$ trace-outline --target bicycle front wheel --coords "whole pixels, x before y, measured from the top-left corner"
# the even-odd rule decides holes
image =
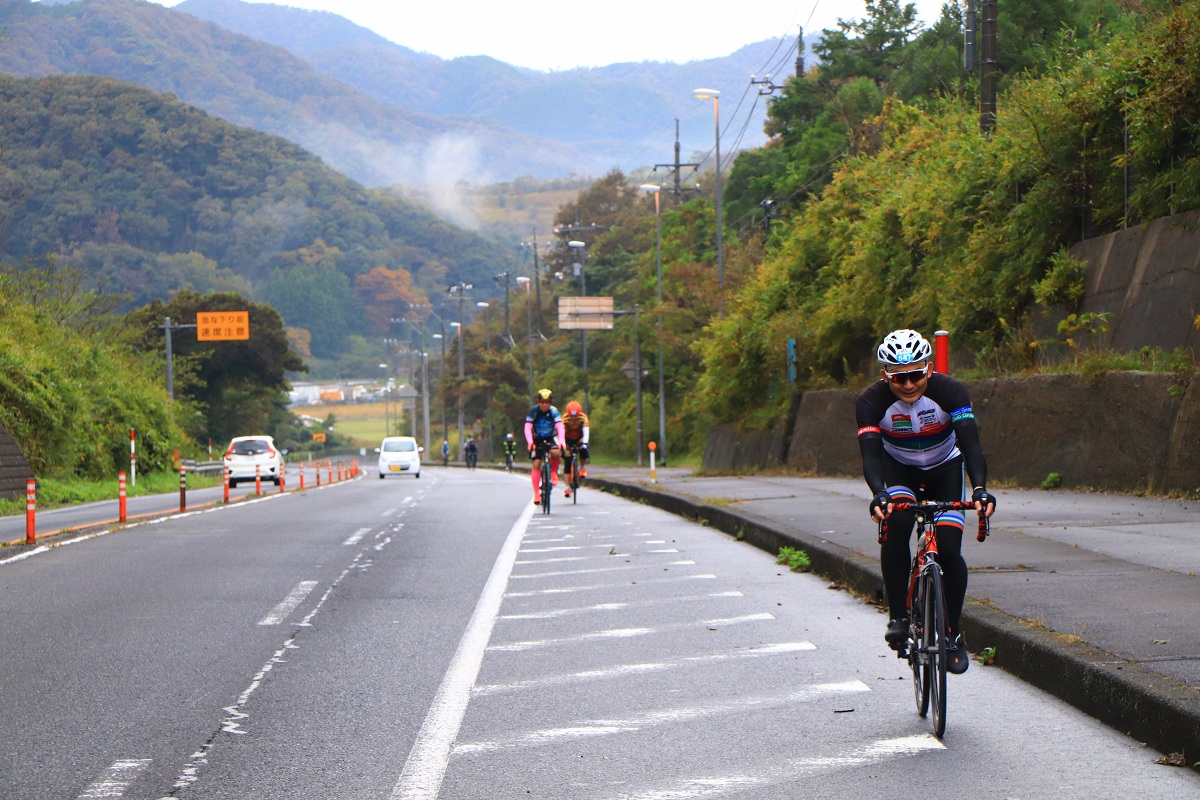
[[[929,703],[932,713],[931,723],[936,737],[942,738],[946,729],[947,693],[947,631],[942,576],[938,568],[926,570],[924,578],[926,585],[924,615],[924,649],[927,655],[925,661],[929,691]]]
[[[918,580],[909,610],[909,635],[906,643],[908,659],[912,674],[915,704],[920,717],[927,717],[929,704],[929,672],[925,668],[927,657],[924,647],[924,632],[925,584],[923,580]]]
[[[543,458],[543,462],[541,472],[541,488],[542,508],[543,514],[550,514],[551,500],[553,489],[550,472],[549,459],[548,455]]]

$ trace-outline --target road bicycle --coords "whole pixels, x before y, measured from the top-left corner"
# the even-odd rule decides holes
[[[579,453],[580,451],[579,445],[570,443],[566,460],[566,471],[563,478],[567,480],[573,504],[577,503],[579,489],[581,485],[581,462]]]
[[[550,514],[553,485],[552,481],[550,451],[555,445],[551,443],[537,443],[536,448],[536,458],[541,460],[540,476],[540,488],[541,506],[543,514]]]
[[[939,512],[974,509],[972,501],[938,501],[926,500],[917,502],[896,502],[892,504],[892,512],[910,510],[915,513],[918,548],[913,561],[907,597],[909,627],[907,639],[897,656],[907,660],[912,670],[914,693],[918,714],[925,718],[932,708],[931,726],[936,737],[943,738],[946,725],[947,697],[947,650],[949,642],[942,571],[937,559],[938,549],[935,519]],[[981,512],[979,516],[977,540],[983,542],[988,534],[988,517]],[[887,519],[879,523],[878,541],[882,545],[887,539]]]
[[[466,467],[472,470],[476,467],[478,455],[475,451],[468,450],[465,457],[466,461]]]
[[[513,453],[506,451],[505,458],[505,467],[506,471],[511,473],[514,465],[514,458]]]

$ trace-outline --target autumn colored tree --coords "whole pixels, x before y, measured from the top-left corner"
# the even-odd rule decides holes
[[[377,267],[357,277],[354,284],[355,291],[363,306],[370,330],[376,333],[385,333],[389,331],[390,320],[403,313],[410,306],[426,302],[425,296],[413,287],[411,274],[407,270]]]

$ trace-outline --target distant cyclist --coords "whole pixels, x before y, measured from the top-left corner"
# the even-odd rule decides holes
[[[875,520],[888,519],[888,536],[881,549],[881,567],[891,614],[884,640],[895,650],[903,647],[907,634],[906,601],[911,564],[910,538],[914,523],[914,511],[892,512],[892,503],[922,499],[957,501],[965,499],[964,467],[974,489],[971,498],[977,509],[989,516],[995,511],[996,499],[986,490],[986,463],[966,386],[951,377],[931,371],[929,342],[914,330],[904,329],[887,334],[877,351],[881,379],[858,395],[856,413],[864,476],[873,496],[869,510]],[[950,642],[947,669],[957,675],[966,671],[970,661],[960,632],[960,618],[967,586],[967,567],[961,551],[964,515],[953,510],[936,516],[939,563],[943,569]]]
[[[517,447],[517,443],[513,433],[508,433],[504,442],[504,450],[507,468],[511,470],[513,465]]]
[[[566,405],[563,420],[566,449],[564,453],[564,470],[569,470],[573,457],[573,452],[578,448],[580,463],[579,477],[587,477],[586,465],[589,459],[588,443],[590,436],[590,423],[587,415],[578,401],[572,400]],[[570,498],[571,490],[569,484],[565,490],[565,495]]]
[[[524,433],[532,464],[531,475],[535,506],[541,503],[541,487],[540,483],[542,460],[539,456],[539,449],[547,450],[550,456],[551,486],[557,485],[558,480],[557,473],[565,440],[563,422],[559,411],[551,404],[552,394],[551,389],[545,388],[537,391],[536,404],[528,413],[525,422]]]
[[[472,437],[468,439],[464,449],[467,468],[474,469],[477,463],[478,451],[476,440]]]
[[[444,440],[441,447],[441,451],[443,459],[443,465],[447,467],[449,458],[450,448],[448,440]]]

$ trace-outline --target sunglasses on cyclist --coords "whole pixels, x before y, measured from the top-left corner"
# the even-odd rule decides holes
[[[927,371],[925,368],[917,370],[893,373],[885,372],[888,380],[893,383],[899,385],[910,384],[915,384],[919,382],[927,376]]]

